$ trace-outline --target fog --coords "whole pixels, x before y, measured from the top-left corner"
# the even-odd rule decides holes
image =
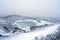
[[[60,0],[0,0],[0,16],[10,15],[14,14],[12,15],[17,15],[30,16],[36,16],[49,17],[60,17]]]

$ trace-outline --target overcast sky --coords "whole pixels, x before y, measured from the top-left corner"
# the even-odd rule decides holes
[[[0,13],[1,17],[3,15],[9,15],[14,14],[28,16],[40,16],[53,17],[60,17],[60,0],[0,0]]]

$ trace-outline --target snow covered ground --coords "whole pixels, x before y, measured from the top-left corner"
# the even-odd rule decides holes
[[[38,36],[39,36],[39,38],[43,36],[44,36],[58,32],[57,30],[59,27],[60,26],[56,24],[53,26],[46,27],[38,31],[35,31],[27,33],[20,33],[16,35],[12,36],[9,37],[4,39],[5,40],[35,40],[35,37]],[[37,28],[37,30],[38,30],[38,29]]]
[[[34,29],[27,33],[20,32],[19,30],[14,33],[11,32],[14,30],[14,26],[11,25],[11,23],[14,23],[16,20],[24,20],[25,18],[21,16],[21,17],[20,16],[17,17],[17,16],[13,16],[11,17],[12,16],[4,17],[5,20],[2,21],[2,20],[0,20],[0,34],[2,34],[3,35],[3,37],[0,37],[0,40],[41,40],[41,38],[46,37],[47,35],[51,35],[52,33],[53,35],[55,34],[58,35],[58,33],[60,33],[60,31],[58,30],[60,28],[60,24],[55,24],[55,23],[52,23],[48,21],[43,21],[43,20],[40,20],[40,23],[38,24],[40,27],[37,27],[36,29]],[[10,33],[5,33],[5,30],[2,28],[1,27],[3,27],[3,26],[7,26],[9,28],[9,30],[11,30]],[[6,35],[9,35],[9,36],[6,36]],[[38,39],[35,38],[38,37]],[[27,17],[26,19],[28,19]],[[6,21],[8,21],[8,23]],[[3,25],[1,25],[2,23]],[[51,36],[54,37],[54,36]],[[19,19],[19,18],[21,18]],[[7,25],[7,24],[9,24]],[[48,24],[46,25],[46,24]],[[3,32],[1,33],[1,32]],[[0,35],[0,36],[2,36]],[[19,18],[18,17],[19,17]],[[51,25],[52,24],[52,25]],[[56,34],[57,33],[57,34]],[[5,36],[6,36],[6,37]],[[60,37],[60,36],[59,37]],[[43,40],[43,39],[42,40]]]

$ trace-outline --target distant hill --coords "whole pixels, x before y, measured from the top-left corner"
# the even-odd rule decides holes
[[[17,20],[22,20],[28,18],[23,16],[17,15],[9,15],[2,18],[5,18],[3,19],[13,22]]]
[[[9,16],[1,17],[0,18],[1,19],[8,21],[15,22],[13,21],[20,20],[29,19],[40,20],[44,20],[56,23],[60,23],[60,20],[56,18],[44,17],[30,17],[18,15],[7,15]]]

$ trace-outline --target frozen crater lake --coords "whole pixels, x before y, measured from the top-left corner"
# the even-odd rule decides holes
[[[5,26],[4,25],[2,29],[0,26],[0,40],[50,40],[55,39],[57,38],[54,38],[58,35],[60,35],[60,30],[59,32],[60,26],[60,24],[52,23],[47,21],[39,20],[41,22],[39,22],[36,20],[32,20],[28,19],[30,20],[18,20],[14,22],[13,23],[13,28],[9,27],[8,28]],[[48,34],[49,35],[51,36],[52,35],[56,35],[56,36],[52,36],[52,38],[50,36],[50,39],[46,38]],[[4,31],[4,29],[8,31],[9,32]],[[12,29],[12,31],[9,30]],[[3,24],[3,23],[2,22],[2,24]],[[23,31],[25,32],[22,32]],[[59,37],[60,39],[60,36]],[[42,38],[43,38],[44,39],[42,39]]]

